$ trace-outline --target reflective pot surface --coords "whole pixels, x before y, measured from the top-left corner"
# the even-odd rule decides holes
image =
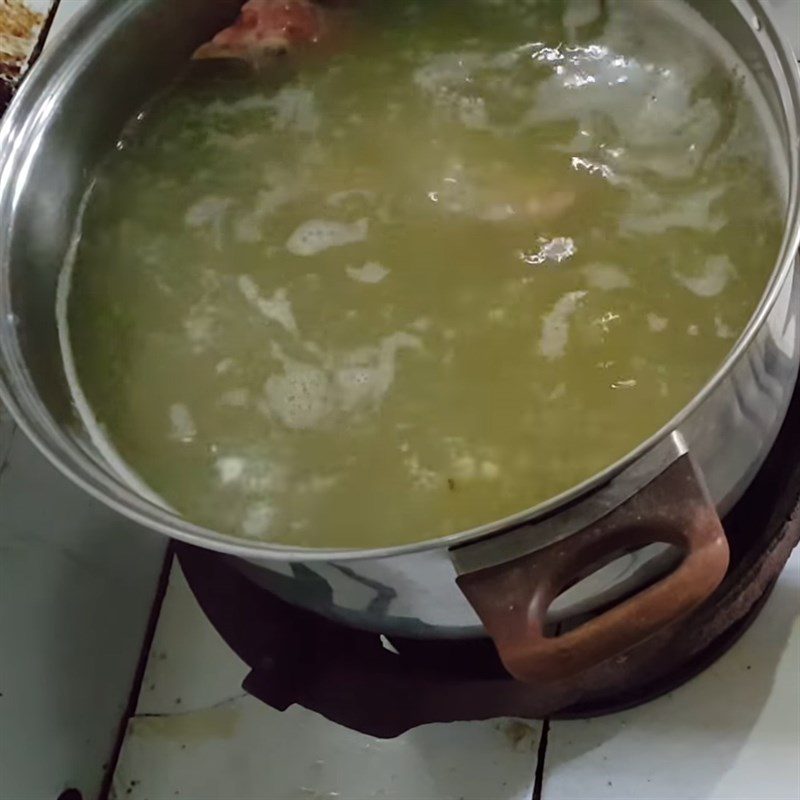
[[[134,0],[111,4],[97,0],[28,74],[0,129],[0,395],[26,433],[66,475],[118,511],[167,535],[225,554],[254,579],[286,599],[343,622],[392,636],[449,637],[492,635],[509,670],[523,680],[544,680],[618,654],[700,603],[723,578],[728,549],[718,519],[741,495],[774,442],[791,398],[800,361],[800,281],[797,276],[800,85],[796,63],[760,0],[723,0],[691,3],[730,45],[745,67],[774,135],[775,156],[785,181],[787,225],[781,253],[759,308],[719,372],[674,420],[618,463],[568,493],[496,523],[431,542],[371,551],[311,551],[240,540],[193,525],[152,504],[119,479],[92,445],[74,413],[62,367],[54,311],[57,280],[89,178],[103,155],[113,147],[126,120],[178,72],[195,48],[236,16],[239,0]],[[666,572],[666,577],[567,637],[544,638],[543,623],[603,605]]]

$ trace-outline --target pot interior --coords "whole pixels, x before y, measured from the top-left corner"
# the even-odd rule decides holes
[[[192,3],[192,9],[164,0],[142,0],[109,8],[97,2],[83,22],[35,68],[4,124],[0,146],[7,155],[3,164],[0,215],[8,232],[2,249],[2,331],[3,375],[12,408],[28,430],[56,462],[82,484],[128,514],[156,528],[221,549],[231,549],[232,539],[191,525],[134,493],[107,465],[76,418],[72,395],[65,379],[54,312],[59,272],[71,245],[75,224],[88,182],[103,158],[112,151],[126,122],[180,73],[194,49],[235,16],[239,4],[234,0]],[[765,21],[754,26],[758,6],[742,2],[698,3],[697,10],[732,44],[758,86],[776,133],[775,151],[786,176],[791,158],[791,129],[787,121],[788,96],[778,57],[764,32]],[[579,493],[608,478],[609,470],[576,488]],[[236,544],[244,550],[269,548],[261,543]],[[512,517],[519,520],[536,513],[530,509]],[[489,525],[464,537],[487,532]],[[542,512],[553,506],[553,502],[540,505]]]

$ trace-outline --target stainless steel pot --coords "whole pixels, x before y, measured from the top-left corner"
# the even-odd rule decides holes
[[[290,601],[342,621],[392,636],[492,636],[509,671],[523,680],[544,680],[572,673],[619,654],[687,612],[711,593],[725,573],[728,547],[718,518],[742,493],[770,448],[784,417],[800,363],[800,281],[794,266],[800,232],[799,179],[800,82],[796,64],[760,0],[694,1],[697,10],[730,42],[749,70],[775,131],[775,150],[786,180],[786,233],[779,258],[755,315],[720,370],[674,420],[618,463],[557,498],[490,525],[422,544],[363,551],[306,551],[236,539],[201,528],[156,507],[120,480],[90,443],[75,416],[61,365],[54,311],[57,276],[69,244],[81,196],[99,159],[113,146],[124,122],[178,71],[195,47],[232,18],[240,4],[235,0],[176,3],[171,0],[129,0],[123,3],[97,2],[40,61],[26,79],[0,130],[0,394],[26,433],[66,475],[112,507],[158,532],[229,555],[248,574]],[[602,605],[612,606],[583,626],[556,638],[543,637],[544,621]],[[669,571],[655,583],[617,606],[614,598],[651,579],[655,568]]]

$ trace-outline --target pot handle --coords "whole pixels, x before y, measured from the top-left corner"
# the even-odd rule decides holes
[[[573,677],[609,660],[623,658],[629,650],[684,616],[709,597],[721,582],[728,568],[729,552],[724,530],[702,479],[689,454],[685,453],[641,490],[605,516],[572,536],[508,562],[459,576],[457,582],[494,641],[504,666],[515,679],[533,684]],[[549,636],[544,632],[548,607],[563,591],[623,553],[657,542],[677,545],[683,552],[683,558],[671,572],[649,587],[561,635]]]

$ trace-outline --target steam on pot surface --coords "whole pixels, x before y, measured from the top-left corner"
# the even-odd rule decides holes
[[[193,521],[233,535],[309,547],[379,547],[444,536],[521,511],[582,481],[624,455],[678,412],[707,382],[748,322],[779,252],[783,213],[765,131],[741,71],[711,28],[680,2],[493,0],[393,0],[316,6],[302,0],[281,1],[249,0],[238,23],[198,50],[198,57],[220,59],[213,70],[198,62],[130,123],[88,188],[84,209],[62,277],[58,311],[65,364],[84,422],[117,471]]]

